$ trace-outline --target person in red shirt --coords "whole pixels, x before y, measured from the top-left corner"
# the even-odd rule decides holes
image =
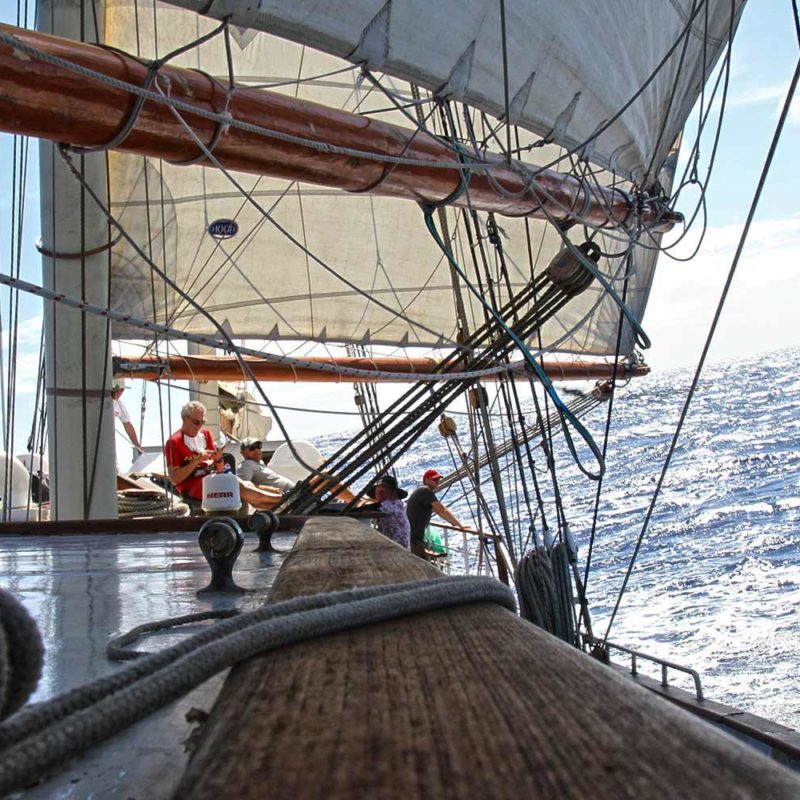
[[[224,470],[223,452],[215,446],[210,432],[205,426],[205,405],[196,401],[191,401],[181,409],[182,425],[180,429],[170,436],[165,445],[165,455],[169,478],[182,495],[198,501],[202,500],[202,481],[205,476]],[[283,497],[280,491],[268,488],[261,489],[240,480],[240,495],[242,500],[257,508],[272,508],[278,504]]]

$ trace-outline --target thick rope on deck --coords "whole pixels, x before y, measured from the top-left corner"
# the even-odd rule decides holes
[[[129,496],[122,492],[117,492],[118,516],[129,518],[144,516],[151,517],[178,517],[187,516],[190,512],[189,506],[175,498],[169,498],[166,494],[156,499],[145,499]]]
[[[42,672],[44,649],[40,634],[35,622],[21,603],[8,591],[0,588],[0,719],[4,719],[20,709],[36,688]]]
[[[117,733],[184,694],[222,670],[268,650],[325,635],[414,614],[474,603],[495,603],[515,612],[515,599],[510,590],[492,578],[466,576],[318,594],[269,605],[222,622],[168,649],[144,656],[110,676],[98,680],[23,711],[0,725],[0,796],[40,779],[52,767]]]

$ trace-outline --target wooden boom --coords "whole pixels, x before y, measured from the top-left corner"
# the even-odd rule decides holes
[[[338,799],[485,798],[637,800],[641,798],[786,799],[800,797],[800,779],[788,770],[634,684],[598,662],[498,606],[483,603],[431,612],[318,638],[251,659],[231,671],[173,800],[254,800],[265,797]],[[274,601],[339,589],[442,577],[438,570],[356,521],[316,519],[308,522],[275,581],[270,597]]]
[[[537,171],[519,162],[510,166],[500,155],[472,156],[488,164],[485,171],[472,172],[467,193],[461,193],[461,161],[446,144],[434,136],[264,90],[237,88],[227,109],[233,119],[306,140],[309,144],[285,141],[231,126],[216,141],[218,122],[186,112],[180,112],[200,140],[213,148],[213,155],[224,168],[360,192],[404,198],[423,203],[436,203],[452,198],[452,204],[496,213],[567,221],[579,218],[597,226],[614,228],[627,224],[634,213],[652,231],[666,231],[683,218],[659,200],[640,201],[624,191],[594,186],[575,177],[550,170]],[[124,53],[0,24],[0,34],[16,42],[0,41],[0,130],[90,148],[107,146],[127,124],[137,97],[129,91],[51,63],[18,45],[26,45],[97,73],[139,87],[146,85],[147,65]],[[125,139],[113,148],[176,162],[193,161],[204,154],[164,103],[147,99]],[[159,85],[168,86],[170,97],[206,111],[223,112],[227,86],[203,72],[166,66],[159,69]],[[452,169],[389,163],[323,150],[330,146],[430,163],[451,163]],[[498,194],[490,179],[502,186],[507,194]],[[211,165],[202,158],[194,163]]]
[[[304,357],[305,361],[371,372],[375,375],[358,376],[321,371],[308,367],[294,367],[245,355],[243,359],[261,382],[381,382],[381,373],[431,374],[439,364],[436,360],[427,358],[370,357]],[[238,359],[233,356],[121,356],[115,360],[114,374],[119,377],[155,380],[169,377],[174,380],[210,381],[214,380],[237,381],[250,378],[243,371]],[[543,363],[544,370],[551,379],[560,381],[625,379],[649,374],[650,368],[645,364],[637,364],[582,361],[561,362],[549,360]],[[520,370],[513,373],[518,379],[527,379],[531,372]]]

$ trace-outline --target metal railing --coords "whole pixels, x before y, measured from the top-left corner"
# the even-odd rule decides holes
[[[602,646],[626,653],[631,656],[631,675],[638,676],[638,660],[643,659],[661,666],[661,686],[669,689],[668,670],[670,669],[690,675],[693,679],[697,701],[705,701],[699,673],[695,670],[658,657],[654,656],[608,641],[603,644],[600,640],[593,639],[589,642],[591,646]]]

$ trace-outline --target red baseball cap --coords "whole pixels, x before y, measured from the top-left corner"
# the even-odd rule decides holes
[[[423,482],[430,479],[437,480],[442,478],[441,474],[435,469],[428,469],[423,476]]]

